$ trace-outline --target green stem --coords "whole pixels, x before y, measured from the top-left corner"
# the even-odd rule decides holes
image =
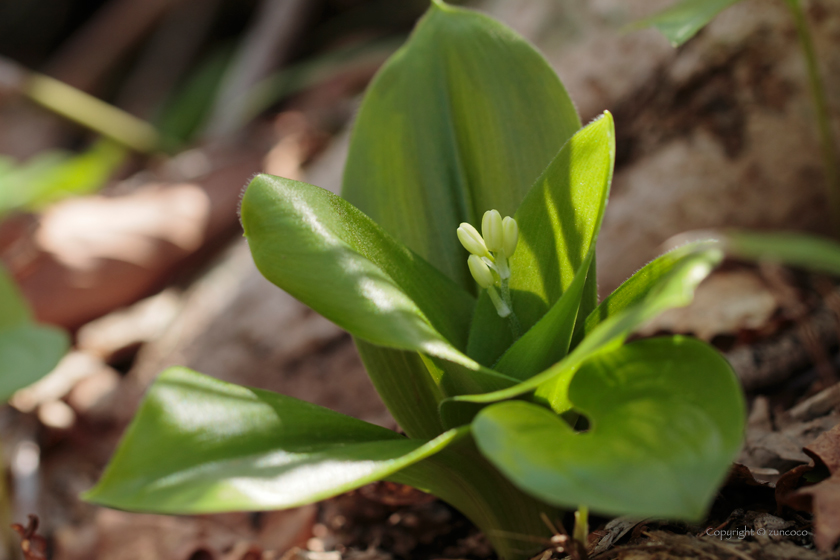
[[[513,309],[512,299],[509,288],[509,279],[501,279],[501,297],[510,311],[508,318],[509,325],[514,341],[518,340],[521,335],[521,326]]]
[[[588,543],[589,528],[588,525],[588,507],[581,505],[575,513],[575,521],[572,538],[578,545],[579,549],[586,551]]]
[[[800,0],[785,0],[792,14],[799,40],[805,56],[811,94],[817,121],[825,170],[829,201],[831,209],[835,234],[840,235],[840,165],[837,154],[836,141],[830,119],[828,105],[812,37]]]
[[[459,510],[484,532],[501,558],[505,560],[525,560],[545,548],[551,533],[542,520],[543,515],[553,518],[560,516],[558,510],[523,493],[514,486],[480,454],[471,437],[465,437],[441,452],[401,471],[388,479],[412,486],[436,495]]]
[[[504,318],[512,314],[512,310],[505,299],[499,296],[499,294],[496,290],[495,286],[491,285],[487,289],[488,294],[499,316]]]

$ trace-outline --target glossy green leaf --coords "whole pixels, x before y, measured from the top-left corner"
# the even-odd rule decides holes
[[[514,310],[524,332],[536,324],[570,286],[597,240],[609,191],[615,156],[615,136],[612,115],[606,113],[572,136],[537,180],[515,214],[520,230],[519,244],[510,262],[512,274],[510,284]],[[513,342],[505,319],[498,317],[487,294],[483,293],[477,303],[467,353],[481,364],[493,364]],[[595,288],[596,278],[587,277],[587,284]]]
[[[524,335],[507,350],[494,367],[498,371],[517,379],[524,380],[542,371],[565,357],[569,349],[584,288],[594,255],[594,247],[579,270],[577,276],[569,288],[546,314]]]
[[[634,24],[633,27],[641,27],[654,26],[676,47],[686,42],[713,19],[716,15],[741,0],[680,0],[670,7],[651,17]]]
[[[243,225],[255,263],[265,277],[355,336],[378,346],[417,351],[457,364],[441,382],[453,394],[482,392],[512,385],[515,380],[484,368],[461,352],[464,346],[474,300],[469,294],[416,254],[395,240],[361,212],[343,199],[319,187],[283,178],[260,174],[249,185],[243,199],[241,211]]]
[[[284,178],[259,175],[249,185],[243,199],[241,210],[243,225],[255,263],[265,277],[317,311],[358,337],[378,345],[422,351],[428,351],[447,342],[463,349],[473,303],[472,297],[426,262],[392,238],[365,215],[341,198],[321,188]]]
[[[520,488],[555,505],[574,507],[585,505],[603,514],[700,520],[704,515],[741,446],[746,411],[738,382],[726,360],[707,344],[688,338],[677,337],[642,340],[600,355],[585,363],[572,381],[568,392],[576,410],[587,416],[591,428],[580,434],[548,409],[520,401],[500,403],[484,409],[473,423],[473,433],[480,450]]]
[[[534,398],[538,401],[548,404],[558,413],[570,409],[567,392],[569,383],[577,370],[583,362],[600,352],[618,348],[633,330],[667,309],[688,305],[692,301],[695,288],[721,261],[723,254],[719,247],[711,247],[706,250],[691,253],[681,260],[666,274],[658,279],[641,300],[615,313],[599,324],[567,357],[548,369],[510,388],[481,395],[463,395],[449,398],[441,402],[441,414],[445,425],[452,425],[452,418],[462,422],[466,413],[457,409],[463,405],[469,414],[477,411],[480,405],[513,398],[534,391]]]
[[[830,239],[807,234],[784,232],[755,232],[735,230],[728,230],[719,234],[728,254],[738,258],[748,260],[772,262],[840,276],[840,244]]]
[[[376,390],[403,431],[411,438],[431,439],[444,431],[438,412],[438,404],[444,396],[440,383],[440,377],[433,377],[424,362],[424,358],[419,353],[376,346],[355,338],[359,354]]]
[[[435,2],[414,31],[408,43],[387,62],[369,88],[354,126],[342,195],[413,250],[471,292],[475,290],[463,250],[454,234],[460,222],[478,223],[485,210],[496,208],[504,215],[512,215],[535,180],[580,125],[574,106],[554,71],[535,49],[511,30],[484,15]]]
[[[164,372],[151,388],[98,485],[84,496],[88,501],[117,508],[164,513],[204,513],[239,510],[261,510],[293,507],[321,500],[383,478],[436,453],[466,432],[453,429],[430,441],[408,439],[386,429],[290,397],[222,382],[183,368],[173,368]]]

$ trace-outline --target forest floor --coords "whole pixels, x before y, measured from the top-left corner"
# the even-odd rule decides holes
[[[373,49],[284,101],[280,110],[219,141],[200,143],[171,157],[127,156],[104,191],[58,202],[37,213],[16,213],[0,222],[0,258],[11,270],[41,320],[63,326],[74,334],[74,349],[51,375],[17,394],[0,412],[0,429],[14,518],[0,523],[17,522],[29,560],[157,560],[415,560],[495,557],[486,539],[456,510],[426,494],[393,484],[378,483],[315,505],[285,511],[175,517],[130,513],[91,506],[78,498],[97,481],[150,382],[168,365],[184,365],[222,379],[292,395],[389,428],[397,429],[369,382],[349,336],[260,277],[241,238],[237,209],[242,186],[258,171],[300,179],[338,191],[347,143],[346,126],[357,106],[360,93],[392,47]],[[592,517],[586,555],[593,560],[750,559],[787,560],[840,558],[835,546],[840,535],[840,292],[836,280],[774,266],[727,262],[702,284],[691,307],[668,312],[636,335],[690,334],[710,342],[728,357],[743,385],[750,410],[744,449],[706,519],[697,524]],[[22,159],[88,138],[77,129],[13,96],[0,98],[0,152]],[[555,539],[541,544],[540,560],[569,557]],[[551,521],[559,531],[571,529],[571,515]],[[646,257],[626,253],[621,258],[639,268]],[[18,537],[8,530],[5,539],[17,546]]]

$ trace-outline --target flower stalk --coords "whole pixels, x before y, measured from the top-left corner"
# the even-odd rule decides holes
[[[509,284],[511,273],[509,259],[514,253],[518,243],[519,231],[515,219],[509,216],[503,219],[497,209],[486,211],[483,217],[481,234],[470,223],[462,222],[457,230],[459,241],[470,254],[468,258],[468,266],[472,276],[481,289],[485,289],[499,316],[507,319],[514,339],[518,339],[521,334],[521,326],[514,312]]]

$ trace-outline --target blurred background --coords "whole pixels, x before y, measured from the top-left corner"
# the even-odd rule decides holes
[[[40,320],[72,332],[74,348],[47,378],[17,393],[0,413],[0,429],[13,520],[25,524],[27,514],[38,514],[44,554],[31,558],[209,559],[281,558],[285,553],[316,560],[363,556],[367,558],[486,557],[490,549],[456,512],[425,497],[378,485],[321,505],[283,512],[175,518],[124,513],[84,504],[77,495],[94,484],[148,385],[163,368],[177,363],[229,381],[284,392],[384,426],[395,427],[368,381],[349,336],[263,280],[253,266],[236,216],[240,193],[250,176],[261,171],[303,180],[338,192],[352,119],[366,85],[429,5],[423,0],[0,0],[0,255]],[[563,80],[585,123],[606,109],[616,116],[618,158],[612,193],[598,247],[598,271],[604,294],[658,254],[668,239],[687,230],[728,226],[832,233],[825,176],[805,63],[792,19],[783,1],[745,0],[724,12],[694,38],[676,50],[655,30],[626,31],[627,25],[671,4],[669,0],[478,0],[459,3],[491,13],[537,45]],[[685,332],[707,339],[729,354],[747,388],[773,411],[835,381],[836,321],[824,319],[834,284],[730,262],[703,285],[694,306],[663,316],[645,332]],[[834,129],[840,125],[840,2],[811,0],[805,3]],[[796,460],[768,444],[742,459],[764,468]],[[762,365],[752,358],[760,351],[774,357]],[[15,546],[5,546],[6,558],[16,557]]]

